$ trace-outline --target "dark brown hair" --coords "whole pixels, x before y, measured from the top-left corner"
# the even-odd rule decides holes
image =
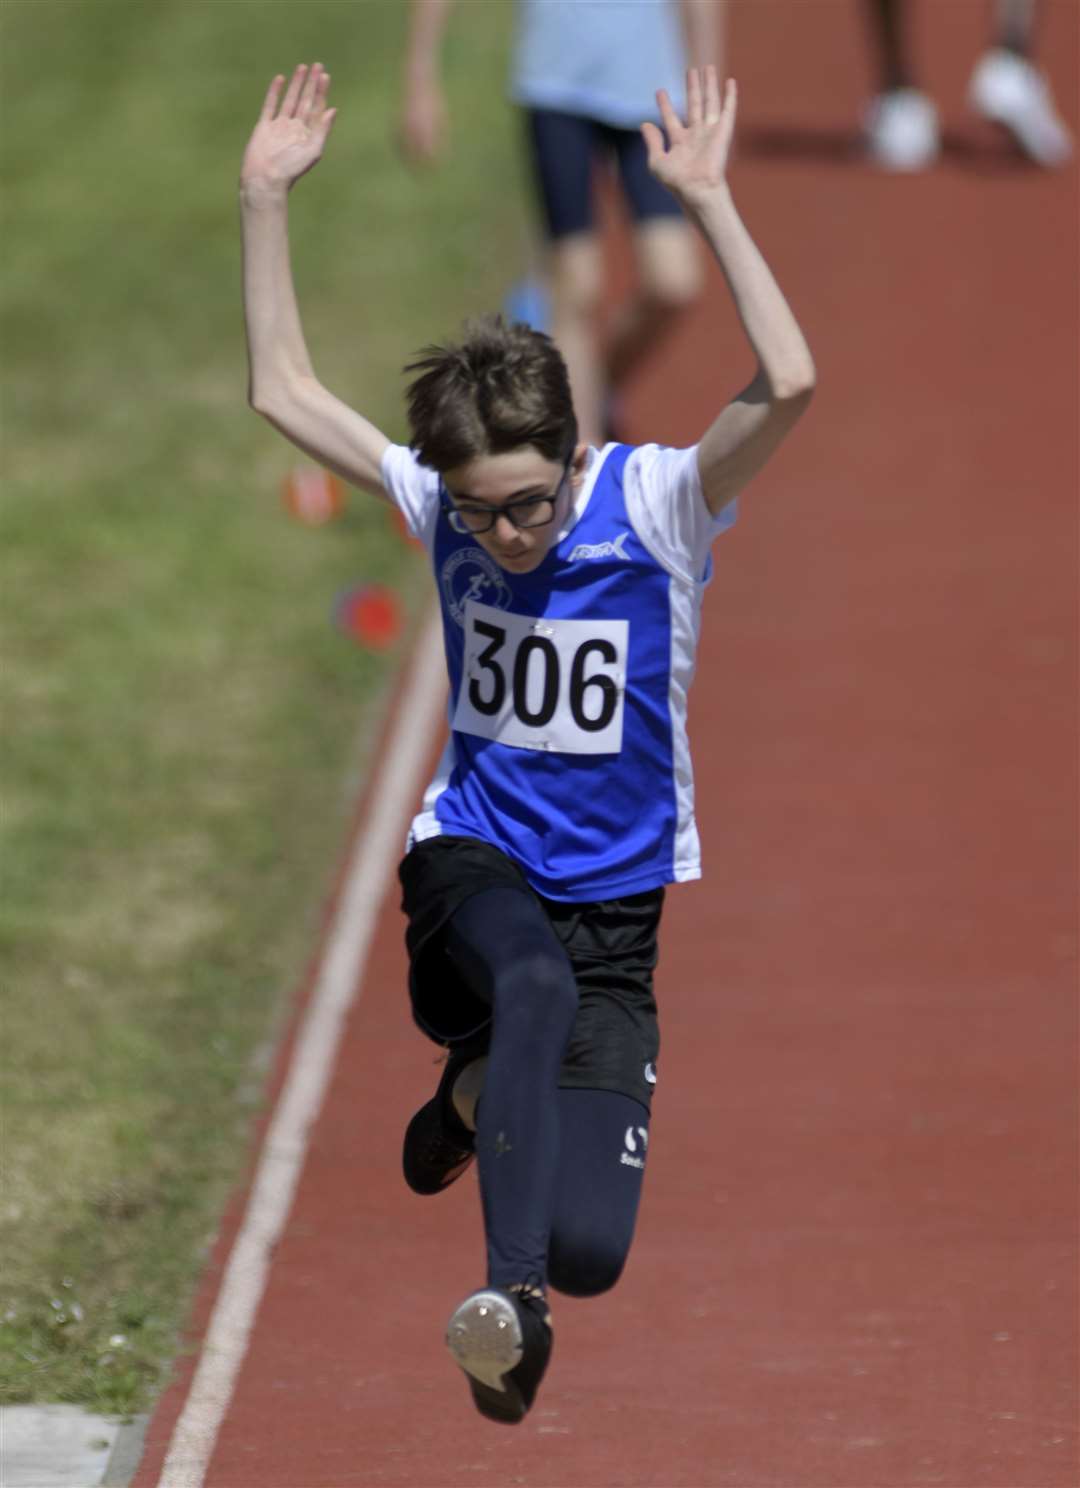
[[[441,472],[465,464],[481,455],[501,453],[530,444],[546,458],[561,463],[569,458],[578,438],[566,364],[550,338],[522,323],[508,323],[501,314],[488,314],[465,323],[459,342],[424,347],[403,370],[413,376],[406,393],[411,446],[422,463]]]

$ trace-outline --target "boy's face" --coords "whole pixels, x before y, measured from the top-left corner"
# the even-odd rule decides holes
[[[465,531],[509,573],[529,573],[538,566],[557,541],[569,515],[586,466],[587,446],[579,443],[566,465],[551,461],[530,445],[498,454],[482,455],[467,463],[441,472],[453,508],[456,528]]]

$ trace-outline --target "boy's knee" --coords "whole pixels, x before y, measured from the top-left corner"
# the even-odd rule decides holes
[[[548,1278],[552,1287],[566,1295],[582,1298],[596,1296],[614,1287],[622,1274],[627,1254],[626,1248],[609,1237],[597,1236],[580,1237],[566,1236],[553,1236],[549,1251]]]

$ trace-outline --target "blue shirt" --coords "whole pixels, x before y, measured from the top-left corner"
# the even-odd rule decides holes
[[[659,121],[654,92],[665,87],[679,113],[684,115],[686,58],[679,5],[673,0],[518,0],[518,21],[511,77],[511,97],[523,106],[580,115],[621,128],[635,129],[644,120]]]

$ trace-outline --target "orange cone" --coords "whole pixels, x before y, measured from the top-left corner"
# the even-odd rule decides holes
[[[284,480],[283,497],[286,507],[293,517],[307,525],[316,526],[323,525],[339,516],[343,510],[345,497],[343,485],[332,473],[319,466],[303,466],[292,469]]]
[[[345,591],[335,603],[334,618],[338,627],[360,644],[377,651],[388,649],[396,642],[401,632],[403,619],[400,601],[393,589],[377,584],[369,584]]]

